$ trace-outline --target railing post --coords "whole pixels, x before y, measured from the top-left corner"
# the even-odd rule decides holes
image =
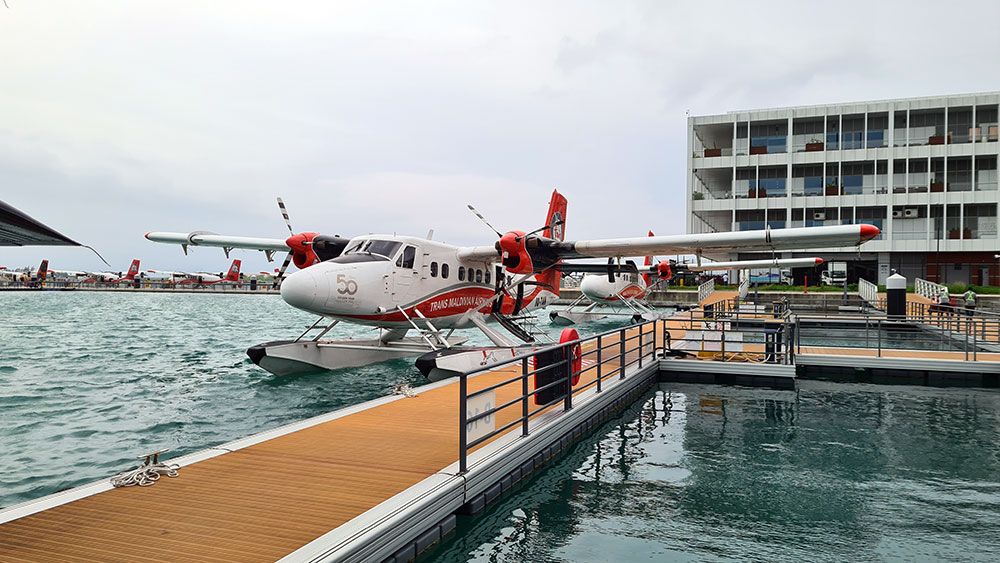
[[[619,379],[625,379],[625,364],[626,342],[625,338],[626,332],[624,328],[620,332],[620,340],[619,371]]]
[[[522,436],[528,436],[529,432],[529,423],[528,419],[529,405],[529,387],[528,383],[529,357],[522,358],[521,364],[522,378],[521,376],[522,406]]]
[[[460,383],[459,426],[459,468],[461,474],[467,472],[467,376],[464,372],[460,377]]]
[[[573,367],[571,346],[567,345],[563,349],[563,355],[565,359],[564,373],[565,375],[565,388],[564,411],[572,410],[572,397],[573,393],[572,386]]]
[[[602,390],[602,385],[603,363],[602,357],[603,351],[602,335],[598,335],[597,340],[597,391],[599,394]]]
[[[638,367],[640,368],[642,367],[643,351],[643,345],[644,337],[643,339],[644,324],[639,324],[639,335],[638,342],[639,340],[638,351]]]
[[[881,357],[881,343],[882,321],[880,318],[876,327],[877,333],[878,345],[877,352],[877,357]]]

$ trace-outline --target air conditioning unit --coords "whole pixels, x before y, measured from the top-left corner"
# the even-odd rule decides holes
[[[903,210],[893,210],[892,213],[892,217],[895,218],[902,218],[904,215]]]
[[[825,212],[814,212],[812,216],[813,220],[818,221],[823,221],[827,218]]]
[[[907,218],[916,218],[919,214],[919,210],[916,208],[906,208],[903,212],[903,216]]]

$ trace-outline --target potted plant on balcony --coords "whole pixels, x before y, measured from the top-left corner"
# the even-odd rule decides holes
[[[722,149],[717,147],[708,148],[706,147],[703,152],[704,157],[717,157],[722,156]]]
[[[755,155],[768,154],[767,145],[760,145],[756,146],[750,146],[750,154]]]
[[[959,239],[959,230],[957,229],[950,229],[948,233],[948,239]]]
[[[805,148],[805,152],[815,152],[824,150],[824,142],[816,138],[812,138],[806,143]]]
[[[828,182],[825,188],[825,195],[830,196],[834,196],[839,195],[839,190],[838,185],[834,182]]]
[[[930,192],[943,192],[945,188],[945,183],[941,180],[935,180],[937,179],[931,181],[930,186]]]
[[[692,200],[703,200],[704,198],[704,193],[700,192],[693,192],[692,195]]]

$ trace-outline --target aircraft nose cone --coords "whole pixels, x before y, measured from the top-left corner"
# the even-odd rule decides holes
[[[290,305],[297,308],[308,311],[312,311],[318,296],[318,283],[317,276],[308,268],[287,276],[282,282],[280,288],[280,293],[283,300]]]

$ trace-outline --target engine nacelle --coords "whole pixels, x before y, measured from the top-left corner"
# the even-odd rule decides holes
[[[291,250],[292,254],[293,262],[297,268],[303,269],[321,261],[312,248],[313,239],[319,234],[314,232],[304,232],[288,237],[285,242]]]
[[[501,253],[502,261],[503,266],[510,272],[514,274],[528,274],[534,272],[534,266],[526,245],[527,238],[523,231],[509,231],[501,237],[497,244]]]

